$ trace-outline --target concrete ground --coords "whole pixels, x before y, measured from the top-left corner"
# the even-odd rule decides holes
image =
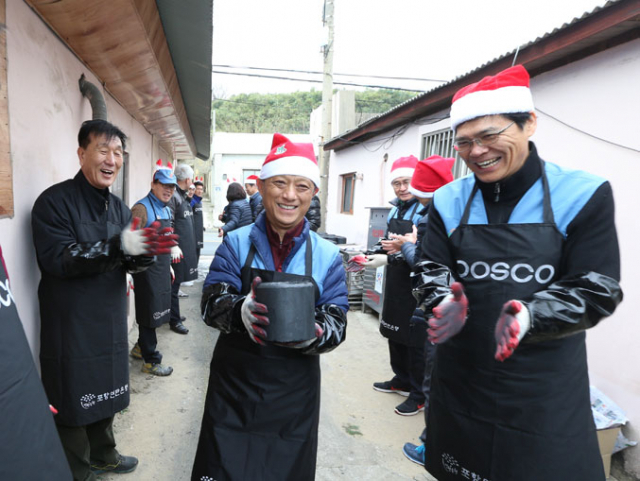
[[[322,356],[322,399],[319,440],[317,480],[434,480],[421,467],[407,460],[400,450],[405,442],[416,442],[425,422],[422,414],[405,418],[394,413],[393,408],[405,399],[397,395],[375,392],[371,383],[391,378],[386,343],[378,332],[377,316],[351,311],[348,316],[347,341],[334,351]],[[124,481],[128,479],[146,481],[181,481],[189,479],[198,437],[211,357],[218,333],[200,321],[199,306],[202,277],[193,286],[182,288],[190,297],[181,300],[181,313],[187,317],[186,325],[191,331],[186,335],[175,334],[165,325],[158,329],[159,348],[164,356],[163,362],[175,368],[171,376],[162,378],[140,373],[141,361],[130,359],[131,405],[116,417],[114,423],[119,452],[137,456],[140,462],[138,469],[130,475],[105,475],[100,478],[106,481]],[[207,269],[212,257],[204,256],[199,263],[203,274]],[[138,338],[135,326],[129,336],[131,348]]]

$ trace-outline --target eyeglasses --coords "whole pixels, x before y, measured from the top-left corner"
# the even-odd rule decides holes
[[[410,184],[410,180],[412,179],[405,179],[402,181],[397,180],[392,182],[392,186],[396,189],[400,188],[402,186],[409,186]]]
[[[479,137],[468,140],[456,140],[454,143],[454,149],[459,152],[466,153],[470,151],[474,143],[480,147],[487,146],[491,145],[496,142],[501,134],[503,133],[511,126],[516,122],[514,121],[509,124],[505,127],[499,131],[492,133],[486,134]]]

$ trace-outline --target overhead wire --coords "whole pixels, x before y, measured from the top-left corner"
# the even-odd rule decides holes
[[[227,72],[212,70],[212,73],[227,75],[232,75],[243,76],[281,80],[316,83],[322,83],[322,80],[294,78],[288,77],[274,76],[255,74],[245,73]],[[420,90],[386,86],[345,82],[334,81],[333,85],[341,85],[359,87],[377,88],[380,89],[414,92],[424,92],[424,90]]]
[[[398,80],[422,81],[444,83],[448,82],[448,80],[434,79],[410,77],[380,76],[375,75],[355,74],[339,73],[335,72],[334,75],[350,77],[371,78]],[[218,68],[231,68],[235,69],[258,70],[285,72],[295,73],[316,74],[322,74],[325,72],[317,71],[300,70],[292,69],[266,68],[264,67],[236,66],[220,64],[216,64],[211,67]]]

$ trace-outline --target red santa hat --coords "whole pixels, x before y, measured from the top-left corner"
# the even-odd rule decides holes
[[[418,162],[408,190],[418,198],[431,198],[436,190],[453,180],[452,170],[455,160],[454,158],[445,158],[435,155]]]
[[[245,184],[256,184],[258,179],[258,176],[254,175],[251,175],[247,177],[245,181]]]
[[[271,149],[263,164],[259,177],[262,180],[279,175],[287,175],[302,176],[308,178],[318,187],[321,179],[319,170],[312,143],[294,143],[281,134],[275,133],[273,139]]]
[[[399,158],[393,162],[391,169],[390,175],[391,177],[390,181],[392,182],[401,177],[412,177],[417,164],[418,164],[418,160],[415,156],[411,155],[409,157],[403,157]]]
[[[516,65],[500,72],[494,76],[488,76],[477,82],[460,89],[453,98],[450,114],[451,128],[455,131],[457,126],[465,122],[482,116],[513,113],[530,112],[534,109],[533,101],[529,87],[529,74],[522,65]]]

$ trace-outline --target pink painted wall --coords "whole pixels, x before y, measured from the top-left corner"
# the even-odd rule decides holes
[[[83,73],[93,84],[100,85],[98,80],[23,1],[9,0],[7,4],[7,45],[9,118],[15,210],[15,216],[10,219],[0,219],[0,241],[11,278],[11,286],[25,330],[35,357],[39,351],[39,317],[37,290],[40,275],[35,258],[30,225],[30,214],[33,204],[40,193],[51,185],[73,177],[79,169],[77,154],[77,134],[82,122],[91,118],[90,103],[80,94],[78,80]],[[105,97],[110,121],[121,128],[129,137],[127,149],[130,155],[127,195],[130,205],[148,192],[157,153],[164,154],[149,133],[137,122],[107,93],[103,92]]]

